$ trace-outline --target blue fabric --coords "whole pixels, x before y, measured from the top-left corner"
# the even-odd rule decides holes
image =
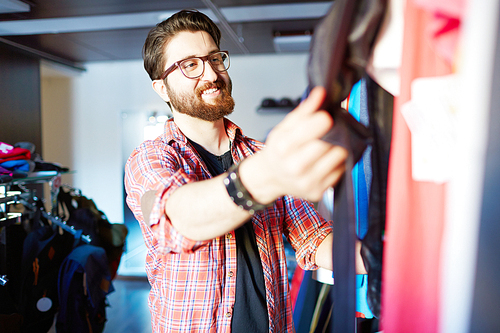
[[[86,283],[91,302],[95,307],[101,299],[114,290],[114,289],[111,283],[111,277],[109,271],[106,254],[103,248],[91,245],[82,245],[75,248],[67,257],[63,263],[62,267],[67,266],[67,272],[70,272],[69,276],[72,276],[73,271],[81,271],[86,273]],[[110,282],[110,288],[107,290],[101,290],[101,282],[103,278]],[[66,273],[65,268],[61,268],[62,277]]]
[[[366,149],[361,158],[352,170],[356,219],[356,225],[357,235],[361,240],[366,234],[369,226],[368,219],[369,195],[371,180],[371,169],[370,150]],[[367,101],[366,84],[364,80],[361,80],[353,86],[349,99],[348,109],[355,119],[368,126],[368,114]],[[369,308],[367,302],[367,275],[356,275],[356,311],[363,313],[366,318],[373,318],[373,314]]]
[[[357,298],[356,311],[364,314],[367,319],[373,318],[374,316],[369,307],[367,301],[368,275],[357,275],[356,278],[356,300]]]
[[[59,297],[60,309],[57,318],[56,328],[58,332],[82,333],[91,331],[96,332],[102,332],[105,320],[105,299],[107,295],[114,290],[111,281],[106,254],[103,248],[91,245],[82,245],[75,248],[66,258],[62,264],[59,273]],[[81,279],[83,274],[85,278],[85,284]],[[86,290],[81,289],[86,285]]]
[[[30,164],[28,160],[24,160],[20,159],[21,160],[14,160],[6,161],[2,163],[0,163],[0,166],[6,169],[24,171],[29,172],[30,170]]]
[[[352,175],[354,191],[356,216],[357,234],[360,239],[364,237],[368,229],[369,184],[371,181],[371,173],[367,182],[367,178],[365,165],[369,164],[369,155],[366,150],[362,157],[354,167],[352,171]],[[353,86],[350,96],[348,109],[350,113],[360,122],[362,117],[367,122],[366,93],[366,87],[363,79]]]
[[[293,314],[294,325],[296,332],[309,332],[314,311],[319,294],[321,290],[322,283],[318,282],[312,278],[312,271],[304,271],[303,277],[297,297]]]

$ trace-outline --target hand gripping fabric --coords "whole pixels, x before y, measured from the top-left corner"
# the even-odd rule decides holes
[[[363,77],[378,30],[386,9],[387,0],[335,0],[325,18],[318,25],[313,36],[308,68],[309,87],[321,86],[326,89],[327,95],[322,107],[332,115],[335,124],[331,131],[324,137],[325,141],[342,146],[349,151],[345,174],[335,188],[334,209],[334,240],[333,261],[335,284],[333,289],[335,306],[333,312],[333,331],[346,333],[355,332],[355,255],[354,251],[356,238],[354,201],[351,174],[352,169],[361,156],[370,140],[370,131],[341,107],[341,102],[346,99],[353,85]]]

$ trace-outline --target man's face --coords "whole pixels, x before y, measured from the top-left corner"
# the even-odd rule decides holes
[[[215,72],[209,64],[205,62],[205,69],[203,74],[200,78],[192,79],[186,78],[178,68],[169,74],[166,79],[166,89],[171,105],[175,111],[200,119],[213,122],[233,112],[234,105],[234,101],[231,96],[232,84],[227,72],[219,73]],[[195,56],[205,56],[213,52],[218,50],[217,46],[210,35],[205,31],[189,32],[185,31],[177,34],[167,45],[166,50],[168,57],[166,61],[165,69],[171,66],[174,62]]]

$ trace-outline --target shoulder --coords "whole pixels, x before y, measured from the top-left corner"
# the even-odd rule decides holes
[[[261,142],[245,135],[244,134],[241,128],[225,117],[225,124],[227,133],[231,140],[235,145],[243,147],[249,149],[253,152],[260,150],[264,147],[264,143]]]
[[[178,165],[183,151],[186,147],[175,143],[175,141],[169,143],[165,141],[163,136],[160,136],[153,140],[146,140],[133,150],[126,163],[126,169],[145,170],[152,168],[163,167],[169,166],[174,167]]]

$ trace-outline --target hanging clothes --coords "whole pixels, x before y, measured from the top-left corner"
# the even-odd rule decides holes
[[[44,333],[49,331],[59,307],[58,294],[57,290],[58,286],[57,281],[60,267],[65,257],[71,252],[74,242],[73,234],[65,233],[61,234],[46,221],[43,216],[39,205],[33,223],[34,230],[27,235],[23,245],[23,257],[21,263],[22,272],[21,279],[20,293],[18,301],[20,312],[23,318],[22,332]],[[45,222],[40,223],[41,219]]]
[[[401,111],[403,104],[411,100],[411,85],[415,78],[442,76],[452,74],[452,66],[434,47],[433,35],[428,33],[429,29],[435,22],[435,13],[428,11],[417,5],[417,1],[406,1],[403,52],[401,71],[401,91],[395,102],[391,153],[389,171],[386,240],[384,255],[382,309],[382,328],[386,333],[401,332],[438,332],[439,289],[440,253],[444,223],[446,183],[431,181],[417,181],[412,178],[412,161],[417,157],[412,155],[411,143],[412,137]]]
[[[384,14],[386,1],[335,1],[329,12],[318,26],[313,37],[308,72],[310,86],[320,85],[326,88],[327,94],[322,106],[332,114],[335,124],[332,130],[324,137],[325,141],[342,146],[350,152],[345,164],[347,171],[335,187],[335,215],[333,261],[336,285],[333,290],[336,305],[333,310],[333,330],[341,332],[355,332],[355,301],[356,295],[354,257],[355,240],[356,236],[354,202],[351,175],[351,171],[367,146],[370,136],[368,129],[342,108],[340,104],[349,94],[353,86],[364,74],[373,43]]]
[[[352,174],[354,193],[354,197],[356,216],[356,225],[357,235],[360,239],[364,238],[368,228],[368,218],[369,196],[371,180],[371,163],[370,156],[372,147],[368,146],[360,159],[353,169]],[[365,81],[362,79],[355,84],[352,89],[350,94],[349,101],[348,112],[352,114],[356,120],[367,126],[369,122],[367,106],[367,94]]]
[[[369,197],[371,181],[371,161],[370,156],[372,147],[368,146],[363,155],[354,167],[352,171],[353,188],[356,217],[356,234],[359,239],[363,239],[368,231],[369,223],[368,219],[369,203]],[[348,112],[352,114],[356,120],[368,126],[369,121],[368,116],[366,83],[364,79],[355,84],[352,89],[349,98]],[[373,314],[370,309],[367,302],[367,275],[356,275],[356,311],[364,316],[364,318],[373,318]]]

